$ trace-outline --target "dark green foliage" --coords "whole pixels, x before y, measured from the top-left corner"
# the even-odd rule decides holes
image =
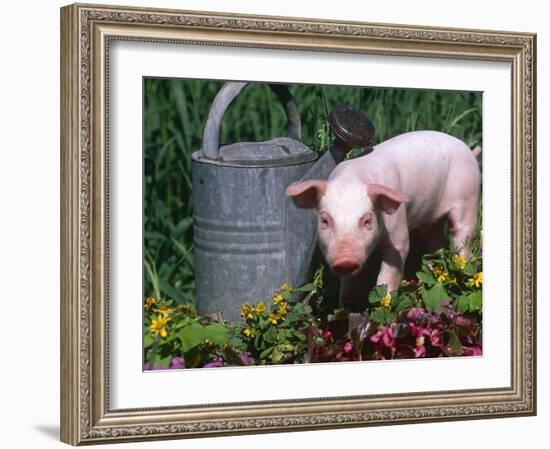
[[[211,81],[158,79],[146,78],[144,82],[144,251],[145,277],[144,294],[171,298],[178,304],[194,304],[193,232],[191,190],[191,153],[200,149],[203,129],[213,98],[223,83]],[[481,94],[438,91],[298,85],[289,86],[301,111],[303,141],[318,151],[325,150],[330,141],[326,126],[327,113],[336,105],[349,104],[366,112],[376,127],[375,141],[379,142],[395,135],[411,130],[432,129],[450,133],[463,140],[472,147],[481,143]],[[222,143],[265,140],[286,134],[286,116],[276,97],[266,85],[258,84],[247,87],[228,109],[223,122],[220,137]]]

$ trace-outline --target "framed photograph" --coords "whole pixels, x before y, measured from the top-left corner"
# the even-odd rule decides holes
[[[71,444],[114,442],[534,415],[536,411],[536,188],[536,132],[535,127],[536,35],[527,33],[428,27],[74,4],[61,9],[61,264],[61,440]]]

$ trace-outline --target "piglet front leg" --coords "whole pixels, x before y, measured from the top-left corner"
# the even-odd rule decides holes
[[[397,224],[391,227],[390,231],[384,240],[380,243],[381,261],[381,265],[377,281],[377,285],[387,285],[389,292],[397,290],[401,282],[403,275],[405,262],[409,252],[409,233],[406,224],[403,210],[400,215],[404,215],[400,219]]]
[[[397,290],[401,282],[403,276],[404,266],[407,255],[407,253],[400,251],[393,247],[389,247],[382,250],[381,253],[382,258],[380,270],[377,280],[377,285],[387,285],[389,292]]]

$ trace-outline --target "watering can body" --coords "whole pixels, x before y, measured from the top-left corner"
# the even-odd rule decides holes
[[[285,108],[289,125],[287,137],[278,137],[266,142],[245,142],[219,147],[219,130],[224,112],[231,102],[248,83],[231,82],[224,85],[213,102],[204,131],[202,149],[192,154],[195,280],[197,310],[202,314],[218,311],[227,320],[239,320],[241,304],[267,300],[284,282],[296,287],[308,279],[316,243],[316,216],[314,211],[297,208],[285,193],[287,187],[295,181],[310,179],[326,179],[345,153],[328,150],[321,158],[300,141],[301,126],[298,109],[288,90],[282,85],[270,85]]]

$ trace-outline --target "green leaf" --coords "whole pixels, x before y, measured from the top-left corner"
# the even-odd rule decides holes
[[[192,319],[188,316],[185,316],[181,314],[183,313],[178,313],[173,315],[173,317],[177,320],[175,325],[173,325],[173,329],[176,331],[188,325],[189,325],[190,322],[195,321],[196,321],[196,319]]]
[[[385,308],[380,308],[373,311],[370,316],[370,319],[375,322],[381,324],[389,324],[393,321],[394,315],[391,311]]]
[[[469,301],[470,311],[478,311],[482,309],[482,290],[477,290],[475,291],[469,295]]]
[[[244,364],[239,355],[232,347],[228,346],[223,349],[223,356],[225,361],[232,365],[243,366]]]
[[[463,271],[466,275],[471,276],[473,276],[476,272],[475,268],[471,262],[468,262],[465,267]]]
[[[144,333],[144,337],[143,342],[145,348],[152,346],[155,340],[148,331]]]
[[[172,239],[172,241],[174,245],[179,252],[189,265],[189,266],[194,268],[194,261],[192,253],[192,250],[189,249],[184,245],[177,240],[176,239]]]
[[[272,347],[269,347],[260,353],[260,359],[263,359],[270,355],[273,351],[274,347],[270,346]]]
[[[477,112],[478,110],[479,109],[474,107],[467,110],[458,115],[458,116],[454,117],[452,121],[446,123],[444,129],[444,131],[448,133],[452,132],[453,128],[456,127],[461,120],[473,112]]]
[[[457,356],[461,355],[462,351],[462,345],[459,338],[455,332],[450,330],[449,335],[449,342],[448,344],[452,351],[452,355]]]
[[[422,282],[426,284],[433,285],[437,283],[437,281],[432,274],[427,272],[420,271],[416,273],[417,278]]]
[[[164,293],[167,296],[175,300],[177,304],[183,304],[187,302],[183,294],[169,284],[163,279],[159,277],[159,283],[160,291]]]
[[[429,290],[425,290],[423,294],[423,300],[426,307],[427,311],[432,312],[436,312],[440,309],[440,304],[445,301],[448,300],[449,296],[442,284],[437,284]]]
[[[369,294],[368,299],[371,304],[379,303],[383,297],[387,294],[387,286],[385,285],[381,285],[374,288],[373,288]]]
[[[284,352],[292,352],[294,351],[295,347],[293,344],[287,343],[285,344],[279,345],[279,349]]]
[[[157,231],[145,231],[144,234],[144,239],[149,239],[153,240],[154,239],[163,241],[167,238],[161,233]]]
[[[227,328],[224,325],[217,323],[206,326],[204,329],[204,338],[208,338],[210,340],[215,344],[222,345],[226,344],[229,340]]]
[[[285,290],[280,293],[282,295],[285,300],[289,300],[291,297],[291,292],[289,291]]]
[[[464,313],[471,309],[470,308],[470,303],[471,301],[469,296],[462,296],[458,297],[455,304],[456,310],[460,313]]]
[[[315,272],[313,278],[314,278],[313,282],[315,286],[318,290],[322,290],[324,285],[323,277],[324,275],[324,265],[320,265],[320,266]]]
[[[171,237],[176,240],[182,237],[187,230],[188,229],[193,225],[193,218],[189,216],[181,220],[175,227],[172,232]]]
[[[179,333],[179,337],[181,341],[183,351],[186,352],[200,345],[206,337],[204,327],[198,323],[195,322],[183,328]]]
[[[240,337],[234,336],[235,337],[230,338],[228,343],[229,347],[243,351],[247,350],[246,349],[246,344]]]
[[[273,327],[269,327],[267,331],[263,334],[263,338],[266,343],[271,344],[275,342],[276,338],[276,329]]]
[[[158,358],[156,364],[157,364],[163,367],[167,367],[169,364],[172,358],[172,355],[168,355],[164,357],[159,359]]]
[[[306,335],[302,332],[296,332],[295,334],[296,338],[302,342],[305,342],[307,339]]]
[[[411,299],[407,297],[403,297],[403,298],[398,300],[395,307],[395,313],[411,308],[411,307],[413,303]]]
[[[155,265],[153,261],[148,262],[145,258],[144,264],[146,271],[147,276],[149,279],[155,296],[158,300],[161,297],[158,282],[159,281],[158,276]]]
[[[301,292],[310,292],[315,290],[316,288],[315,284],[313,283],[309,283],[295,289],[294,290],[294,291]]]
[[[276,362],[280,361],[283,357],[284,355],[279,346],[274,346],[272,351],[271,356],[272,361]]]
[[[254,344],[255,348],[260,348],[260,344],[262,339],[262,335],[259,333],[255,336],[254,340]]]

